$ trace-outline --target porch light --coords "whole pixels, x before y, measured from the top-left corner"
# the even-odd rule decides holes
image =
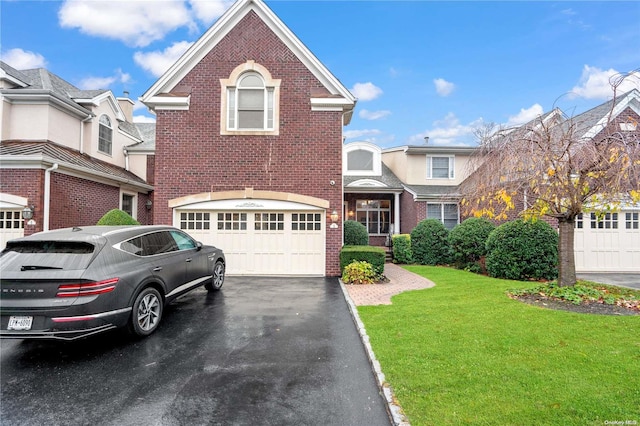
[[[26,206],[22,211],[22,218],[25,220],[29,220],[33,218],[34,207],[33,205],[31,206]]]
[[[151,210],[153,204],[151,200],[147,200],[145,204],[145,206],[147,210]]]
[[[333,210],[330,215],[330,219],[332,223],[331,222],[330,228],[334,229],[337,228],[338,228],[338,224],[337,224],[339,217],[337,210]]]

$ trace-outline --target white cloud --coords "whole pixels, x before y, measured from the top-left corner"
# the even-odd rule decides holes
[[[367,137],[376,136],[381,134],[381,131],[377,129],[362,129],[360,130],[349,130],[344,132],[344,137],[348,139],[357,139]]]
[[[529,122],[542,115],[544,111],[542,106],[536,103],[527,109],[522,108],[519,113],[513,116],[510,116],[507,123],[507,127],[513,127],[521,125]]]
[[[234,2],[233,0],[190,0],[189,2],[192,10],[197,19],[206,24],[210,24],[224,13]]]
[[[18,48],[10,49],[2,53],[2,61],[3,61],[12,67],[18,70],[22,70],[38,68],[46,68],[47,63],[44,57],[40,54]]]
[[[474,135],[475,129],[479,127],[483,122],[481,118],[466,124],[461,123],[454,113],[449,112],[445,117],[432,123],[432,128],[425,131],[419,134],[408,137],[411,144],[424,144],[424,137],[429,137],[429,144],[438,145],[459,146],[472,145],[477,142]]]
[[[130,82],[131,78],[130,74],[122,72],[122,69],[116,69],[114,76],[107,76],[103,77],[95,76],[85,78],[80,81],[77,85],[80,89],[86,90],[109,89],[112,84],[117,83],[121,83],[125,84]]]
[[[384,118],[390,115],[392,111],[384,110],[374,111],[370,111],[365,109],[361,109],[359,113],[359,117],[368,120],[376,120]]]
[[[447,81],[441,78],[438,78],[433,80],[437,94],[440,96],[444,97],[448,96],[453,92],[455,88],[455,84]]]
[[[140,115],[134,115],[133,118],[133,122],[136,123],[154,123],[156,122],[156,118]]]
[[[177,61],[180,56],[194,43],[185,41],[176,42],[162,51],[145,52],[136,52],[134,55],[134,60],[139,66],[148,71],[154,76],[157,77],[161,76],[165,71]]]
[[[59,23],[64,28],[77,28],[80,32],[94,36],[119,40],[131,46],[142,47],[162,38],[168,33],[182,26],[194,27],[191,14],[183,1],[169,0],[161,2],[139,0],[123,1],[109,1],[65,0],[58,13]]]
[[[351,93],[360,101],[369,101],[378,98],[383,92],[381,89],[370,82],[365,83],[356,83],[351,90]]]
[[[611,83],[619,80],[622,74],[614,69],[604,70],[598,68],[585,65],[581,76],[578,85],[573,88],[571,92],[572,97],[581,97],[587,99],[593,99],[606,100],[612,98],[613,92]],[[626,78],[622,82],[618,88],[618,93],[623,93],[636,88],[640,88],[640,72],[634,71]]]

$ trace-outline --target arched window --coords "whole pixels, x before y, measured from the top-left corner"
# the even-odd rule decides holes
[[[262,77],[257,72],[249,72],[242,75],[238,82],[237,87],[232,87],[228,89],[229,108],[228,125],[229,129],[246,130],[269,130],[273,129],[274,114],[274,87],[266,87]]]
[[[346,160],[343,164],[343,174],[346,176],[382,176],[381,148],[374,144],[367,142],[353,142],[345,145],[343,149]]]
[[[239,66],[233,71],[229,79],[220,79],[223,91],[222,102],[223,115],[221,133],[226,134],[244,133],[255,134],[278,134],[278,105],[280,80],[272,79],[270,74],[266,68],[252,61],[246,63]]]
[[[111,121],[108,116],[103,114],[100,117],[99,121],[98,150],[103,153],[110,155],[112,154],[112,139],[113,131]]]

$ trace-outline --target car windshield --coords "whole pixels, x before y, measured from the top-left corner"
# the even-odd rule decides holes
[[[15,241],[13,242],[8,242],[6,247],[2,252],[1,256],[2,262],[2,269],[7,270],[64,269],[85,269],[91,261],[95,247],[94,245],[86,242],[60,241]]]

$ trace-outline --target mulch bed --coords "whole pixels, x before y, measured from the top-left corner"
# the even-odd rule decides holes
[[[609,305],[604,303],[594,302],[588,302],[577,305],[572,303],[556,299],[551,299],[538,294],[522,295],[512,298],[528,304],[545,308],[558,310],[562,310],[580,313],[606,315],[640,315],[640,311],[635,309],[625,307],[616,305]]]

